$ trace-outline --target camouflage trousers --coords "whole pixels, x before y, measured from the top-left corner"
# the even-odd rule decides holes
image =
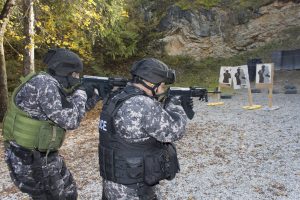
[[[10,171],[10,175],[14,183],[21,191],[30,195],[32,199],[45,200],[77,200],[77,191],[76,184],[71,173],[66,167],[65,163],[62,157],[56,152],[51,152],[47,155],[38,151],[31,151],[14,144],[9,144],[5,151],[5,160],[8,166]]]
[[[103,180],[103,185],[102,200],[157,200],[159,199],[156,194],[157,192],[157,187],[155,186],[148,186],[144,184],[137,184],[129,186],[130,187],[107,180]]]

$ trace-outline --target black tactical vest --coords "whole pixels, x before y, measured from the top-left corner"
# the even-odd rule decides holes
[[[179,172],[179,166],[175,146],[171,143],[162,143],[151,137],[150,139],[143,142],[134,143],[130,143],[121,138],[119,133],[115,130],[114,123],[114,117],[118,110],[125,101],[130,98],[137,95],[146,95],[141,91],[132,86],[127,86],[121,91],[105,100],[100,118],[99,131],[100,142],[99,147],[99,154],[100,174],[104,179],[125,185],[129,185],[143,182],[150,186],[157,184],[161,180],[166,179],[170,180],[174,178],[176,173]]]

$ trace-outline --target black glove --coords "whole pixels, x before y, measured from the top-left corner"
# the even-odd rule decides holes
[[[190,120],[194,117],[195,112],[193,110],[193,101],[192,97],[186,96],[181,96],[181,104],[187,116]]]
[[[97,91],[98,89],[99,95],[101,98],[102,99],[103,99],[110,93],[113,88],[113,86],[106,84],[97,84],[96,87]]]
[[[165,107],[171,102],[175,105],[181,105],[181,101],[180,97],[176,96],[171,96],[169,95],[167,96],[160,101],[163,103],[163,106],[164,104],[163,108],[167,108]]]
[[[94,89],[97,89],[97,84],[96,84],[92,82],[83,82],[79,88],[80,89],[84,90],[86,92],[87,96],[88,99],[92,98],[94,94]]]

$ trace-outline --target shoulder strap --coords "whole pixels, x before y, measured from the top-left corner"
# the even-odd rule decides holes
[[[111,122],[112,130],[112,135],[115,135],[116,131],[115,132],[115,127],[113,121],[114,118],[116,114],[119,109],[123,104],[126,100],[134,96],[139,95],[145,95],[142,91],[138,90],[137,90],[132,86],[126,86],[125,88],[113,95],[111,95],[111,97],[107,99],[106,104],[104,104],[102,112],[104,116],[105,115],[109,117],[108,121],[109,120]]]
[[[19,109],[18,105],[17,107],[15,103],[15,98],[17,94],[23,86],[24,84],[30,80],[35,76],[37,75],[36,73],[32,72],[27,75],[28,76],[22,77],[20,78],[21,82],[21,84],[16,88],[15,89],[13,92],[13,93],[11,97],[11,103],[12,109],[16,110],[19,114],[26,116],[30,116],[28,114],[20,109]]]
[[[36,75],[38,75],[34,72],[32,72],[30,73],[24,77],[22,77],[24,76],[20,77],[21,82],[24,83],[26,82]]]
[[[21,83],[14,91],[12,97],[13,102],[15,97],[15,96],[19,91],[25,83],[32,79],[34,77],[40,74],[46,74],[48,73],[42,71],[38,73],[32,72],[30,73],[24,77],[25,76],[20,77]]]
[[[112,98],[108,105],[107,110],[110,114],[111,113],[113,114],[110,116],[114,116],[123,103],[124,102],[128,99],[134,96],[141,95],[145,95],[145,93],[139,90],[137,90],[132,86],[127,86],[119,93]]]

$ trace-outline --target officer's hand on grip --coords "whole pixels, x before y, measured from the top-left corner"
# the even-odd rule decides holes
[[[102,99],[103,99],[110,93],[113,88],[113,86],[109,85],[102,84],[98,84],[96,87],[98,91],[99,95],[101,98]]]
[[[181,105],[181,100],[179,96],[173,96],[169,95],[167,96],[160,101],[163,102],[164,106],[164,108],[171,102],[175,105]]]
[[[87,95],[87,97],[88,99],[92,98],[95,92],[94,93],[94,89],[97,89],[97,85],[95,83],[91,82],[84,82],[80,85],[82,86],[78,89],[81,89],[85,91]]]
[[[181,96],[181,104],[187,116],[190,120],[193,119],[195,112],[193,110],[193,101],[192,97],[186,96]]]

